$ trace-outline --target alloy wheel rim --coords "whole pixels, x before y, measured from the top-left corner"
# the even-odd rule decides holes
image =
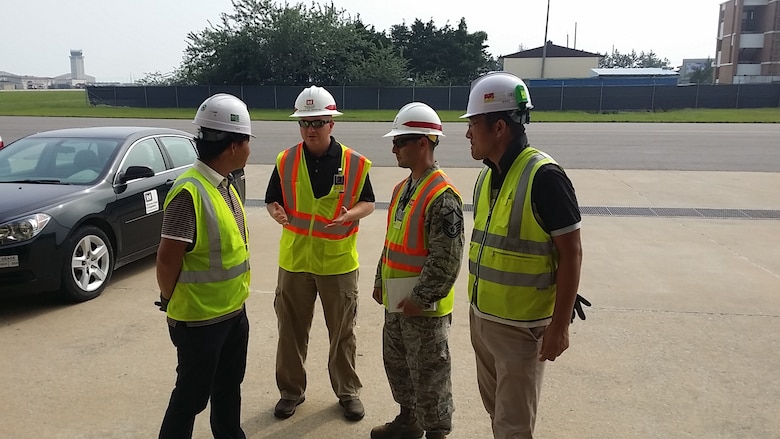
[[[82,290],[86,292],[92,292],[98,289],[104,284],[108,273],[110,261],[110,257],[107,245],[103,240],[94,235],[87,235],[80,240],[73,252],[71,260],[71,275],[76,285]]]

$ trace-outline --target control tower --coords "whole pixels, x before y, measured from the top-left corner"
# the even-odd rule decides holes
[[[70,50],[71,79],[76,80],[81,79],[85,79],[84,59],[82,50]]]

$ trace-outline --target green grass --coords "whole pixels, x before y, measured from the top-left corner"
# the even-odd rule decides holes
[[[156,108],[138,108],[99,106],[89,106],[85,90],[31,90],[29,91],[0,91],[0,116],[48,116],[171,119],[191,119],[196,109]],[[593,113],[573,111],[533,111],[531,118],[532,122],[673,122],[748,123],[780,123],[780,108],[764,108],[760,109],[690,109],[655,112],[642,111],[628,112]],[[345,121],[375,121],[388,122],[393,120],[397,110],[348,110],[338,120]],[[249,109],[253,120],[289,120],[292,109],[281,110]],[[458,121],[463,111],[439,111],[440,116],[444,122]]]

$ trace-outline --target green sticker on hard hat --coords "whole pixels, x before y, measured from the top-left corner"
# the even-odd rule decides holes
[[[231,114],[230,117],[231,122],[239,122],[239,115],[235,114]]]
[[[518,84],[515,88],[515,94],[516,100],[518,104],[523,104],[528,103],[528,99],[526,89],[522,85]]]

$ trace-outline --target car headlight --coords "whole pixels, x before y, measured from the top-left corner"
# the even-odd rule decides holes
[[[31,239],[40,233],[50,220],[50,216],[42,213],[38,213],[9,222],[0,224],[0,245],[21,242]]]

